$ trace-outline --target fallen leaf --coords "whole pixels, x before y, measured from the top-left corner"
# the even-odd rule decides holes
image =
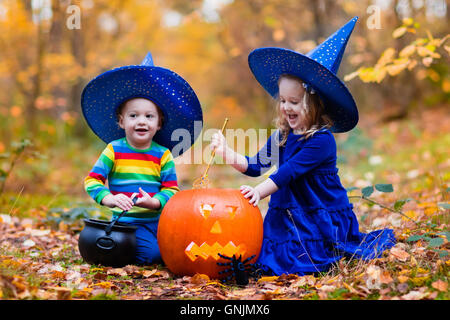
[[[54,270],[51,275],[52,280],[53,279],[57,279],[61,280],[65,279],[66,275],[64,272],[60,271]]]
[[[371,265],[367,268],[366,273],[367,277],[366,280],[366,285],[368,289],[380,289],[381,283],[381,278],[380,280],[381,274],[381,269],[377,266]]]
[[[393,282],[393,280],[389,272],[385,270],[385,271],[382,272],[380,276],[380,282],[383,284],[389,284]]]
[[[448,287],[448,283],[441,280],[438,280],[432,283],[432,287],[442,292],[446,292]]]
[[[80,290],[76,292],[75,292],[73,296],[76,298],[87,299],[91,296],[93,289],[94,288],[84,288]]]
[[[390,254],[392,255],[398,260],[404,262],[406,262],[410,256],[410,254],[403,250],[399,248],[395,247],[393,247],[392,249],[391,247]]]
[[[400,297],[403,299],[406,300],[419,300],[427,296],[427,293],[423,293],[419,291],[412,291]]]
[[[416,286],[420,286],[424,285],[424,283],[431,277],[429,276],[426,276],[422,277],[414,277],[410,279],[412,283]]]
[[[409,277],[401,275],[397,277],[399,278],[398,279],[400,283],[406,283],[404,282],[408,281]]]
[[[90,285],[90,287],[100,287],[104,289],[109,289],[113,287],[115,287],[115,285],[113,283],[106,281],[105,282],[101,282],[95,283]]]
[[[201,274],[197,273],[192,277],[190,282],[193,284],[204,284],[210,281],[210,280],[209,276],[205,274]]]
[[[154,269],[152,270],[145,270],[142,274],[143,277],[146,278],[153,276],[157,276],[161,274],[159,273],[158,269]]]
[[[22,246],[26,248],[30,248],[36,245],[36,244],[33,240],[29,239],[25,240],[22,244]]]
[[[260,283],[265,282],[269,282],[274,281],[278,279],[278,276],[264,276],[266,277],[262,277],[256,282]]]
[[[46,230],[34,229],[29,229],[28,232],[31,236],[42,237],[40,236],[45,236],[50,234],[51,230],[47,229]]]
[[[126,276],[128,275],[126,271],[124,269],[120,268],[112,268],[107,271],[107,275],[120,276]]]
[[[57,296],[57,300],[70,300],[71,298],[71,289],[64,287],[47,287],[47,289],[56,291]]]
[[[332,292],[332,291],[336,290],[336,286],[332,285],[324,285],[320,287],[319,290],[320,291],[328,292]]]

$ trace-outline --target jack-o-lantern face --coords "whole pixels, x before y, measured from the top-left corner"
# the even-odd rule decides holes
[[[163,260],[169,269],[177,275],[192,275],[196,273],[203,273],[208,275],[212,278],[218,278],[220,269],[216,262],[226,262],[218,254],[229,256],[240,256],[244,259],[252,255],[258,256],[262,243],[262,218],[259,209],[249,204],[248,200],[243,197],[239,190],[225,189],[201,189],[197,190],[186,190],[176,193],[167,203],[161,215],[158,228],[158,243]]]

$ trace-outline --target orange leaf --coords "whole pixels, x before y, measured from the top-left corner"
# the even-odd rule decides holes
[[[410,254],[403,250],[399,248],[393,247],[392,249],[391,247],[390,253],[397,259],[404,262],[410,257]]]
[[[442,292],[446,292],[448,287],[448,283],[441,280],[438,280],[432,283],[432,287]]]
[[[115,286],[113,283],[106,281],[104,282],[102,282],[91,284],[90,287],[100,287],[105,289],[109,289]]]
[[[278,276],[268,276],[264,277],[260,277],[262,278],[258,279],[258,283],[265,282],[269,282],[274,281],[278,279]]]
[[[209,276],[205,274],[201,274],[197,273],[191,279],[191,283],[196,284],[202,284],[210,281],[210,280]]]
[[[387,271],[383,271],[380,276],[380,282],[383,284],[388,284],[392,282],[393,282],[393,280],[389,272]]]

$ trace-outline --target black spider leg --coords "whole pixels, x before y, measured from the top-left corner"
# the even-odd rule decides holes
[[[233,278],[234,274],[233,270],[233,260],[234,262],[235,258],[234,254],[232,258],[218,253],[218,255],[222,258],[232,261],[232,262],[224,263],[217,262],[217,265],[222,266],[230,266],[232,267],[218,272],[220,273],[218,274],[223,274],[225,273],[232,272],[232,274],[226,277],[221,281],[224,283],[225,283],[229,281]]]
[[[231,274],[221,281],[225,282],[229,281],[234,277],[236,284],[241,285],[247,285],[249,281],[247,280],[252,273],[253,265],[248,263],[252,259],[257,255],[253,255],[242,261],[242,254],[237,259],[235,255],[229,257],[225,256],[219,253],[219,256],[223,258],[232,261],[227,263],[216,263],[220,266],[230,266],[232,267],[219,272],[220,275],[226,273],[231,272]]]
[[[250,277],[257,279],[258,279],[263,276],[261,275],[263,274],[262,265],[261,263],[255,263],[251,264],[248,264],[248,270],[247,268]],[[255,257],[255,255],[253,255],[250,259],[251,261],[251,258]]]

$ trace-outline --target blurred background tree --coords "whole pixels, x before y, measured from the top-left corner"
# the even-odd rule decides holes
[[[275,104],[255,80],[248,67],[247,56],[253,49],[263,46],[280,46],[307,53],[355,15],[360,17],[349,43],[338,74],[346,81],[358,104],[362,123],[409,117],[408,111],[448,105],[450,94],[448,30],[450,13],[445,0],[233,0],[151,0],[0,0],[0,82],[3,89],[0,94],[0,153],[5,152],[16,140],[29,139],[47,158],[38,164],[30,163],[27,171],[16,173],[17,181],[33,181],[28,190],[62,190],[82,194],[81,180],[91,167],[103,145],[88,128],[81,114],[80,98],[83,87],[94,77],[102,72],[120,66],[140,63],[148,50],[152,52],[156,65],[172,69],[184,77],[196,91],[204,109],[204,128],[219,128],[226,116],[232,119],[228,128],[271,128]],[[369,74],[381,60],[384,68],[384,76]],[[406,55],[410,62],[396,69]]]

